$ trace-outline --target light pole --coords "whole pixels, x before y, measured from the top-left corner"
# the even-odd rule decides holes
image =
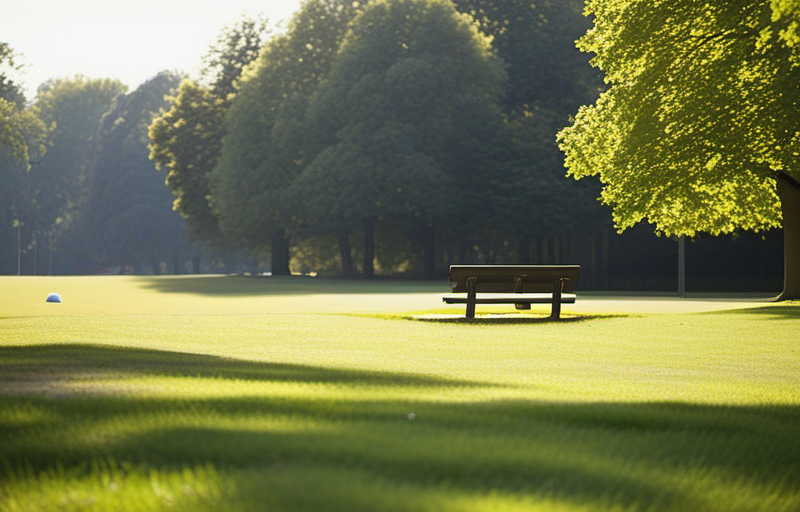
[[[685,298],[686,289],[685,288],[685,237],[681,236],[678,240],[679,255],[678,268],[678,296],[681,298]]]
[[[22,223],[18,218],[13,221],[12,227],[16,227],[18,234],[18,246],[17,253],[18,259],[17,257],[18,263],[18,276],[21,275],[21,229]]]

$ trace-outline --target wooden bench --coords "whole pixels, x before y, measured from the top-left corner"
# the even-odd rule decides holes
[[[450,304],[466,304],[466,318],[475,318],[476,304],[514,304],[517,309],[530,309],[531,304],[552,304],[551,318],[560,318],[561,303],[575,303],[574,289],[579,277],[580,265],[451,265],[449,278],[453,292],[460,295],[444,295],[443,302]]]

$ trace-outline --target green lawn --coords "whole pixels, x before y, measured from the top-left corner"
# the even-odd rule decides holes
[[[800,502],[800,304],[779,304],[710,313],[581,314],[581,295],[560,322],[546,321],[547,307],[535,310],[530,318],[503,322],[422,321],[409,319],[447,290],[446,283],[332,281],[310,278],[161,277],[42,278],[0,277],[0,510],[217,511],[289,510],[396,511],[799,511]],[[48,292],[60,292],[63,304],[45,304]]]

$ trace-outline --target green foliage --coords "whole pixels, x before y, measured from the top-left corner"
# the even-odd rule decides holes
[[[86,197],[88,175],[93,164],[97,148],[97,132],[101,118],[115,97],[124,91],[124,86],[117,80],[76,78],[51,81],[41,87],[33,106],[17,114],[21,145],[15,163],[0,171],[1,180],[9,184],[3,195],[10,198],[11,218],[19,228],[11,230],[12,226],[8,219],[1,219],[3,238],[9,241],[13,237],[13,247],[17,248],[17,241],[33,255],[33,263],[27,271],[46,272],[50,268],[41,255],[50,254],[59,237],[69,228]],[[12,270],[17,271],[16,258]],[[4,269],[11,268],[7,261]]]
[[[482,177],[491,184],[482,188],[476,183],[470,189],[474,195],[487,199],[477,208],[483,213],[480,219],[462,220],[458,225],[467,227],[459,238],[491,250],[509,242],[520,245],[514,257],[519,262],[538,261],[526,250],[532,242],[559,235],[578,236],[585,240],[608,227],[593,199],[599,194],[594,183],[569,184],[563,182],[563,154],[558,150],[555,135],[579,106],[595,100],[602,83],[599,73],[588,65],[588,58],[574,47],[574,41],[591,26],[582,15],[583,2],[579,0],[560,1],[492,0],[455,0],[458,9],[474,17],[481,30],[491,38],[493,48],[506,65],[508,78],[500,106],[507,121],[503,136],[482,134],[480,139],[471,141],[468,147],[487,146],[483,152],[493,151],[490,158],[478,165],[493,170]],[[523,218],[524,222],[508,220]]]
[[[167,170],[166,184],[175,196],[173,207],[187,220],[190,235],[193,239],[214,245],[219,239],[218,220],[210,205],[210,193],[208,175],[220,153],[224,118],[227,111],[227,102],[190,80],[183,80],[168,110],[156,118],[149,127],[150,157],[159,169]]]
[[[29,111],[25,110],[25,97],[19,85],[13,79],[13,75],[20,70],[22,66],[18,61],[18,57],[8,43],[0,41],[0,154],[10,159],[12,164],[19,164],[27,170],[31,158],[40,158],[45,150],[44,146],[45,128],[40,120]]]
[[[148,128],[153,118],[166,104],[165,97],[176,90],[181,78],[173,73],[164,72],[149,80],[131,93],[118,96],[103,118],[98,134],[97,153],[87,185],[87,202],[83,208],[78,235],[85,258],[91,258],[95,266],[129,265],[138,269],[150,264],[151,260],[168,261],[186,250],[185,238],[186,224],[170,209],[170,193],[163,185],[163,181],[148,158]]]
[[[23,66],[19,61],[19,57],[10,45],[6,42],[0,42],[0,99],[16,104],[21,108],[25,105],[25,97],[20,85],[15,82],[13,75],[21,70]]]
[[[73,78],[55,80],[40,87],[32,112],[46,125],[52,125],[46,157],[30,172],[36,197],[34,218],[28,220],[39,223],[39,229],[47,230],[60,218],[69,223],[80,204],[97,147],[97,133],[100,121],[115,97],[125,91],[125,86],[117,80],[103,79],[91,79],[79,76]]]
[[[204,80],[208,85],[187,81],[181,84],[176,96],[171,98],[169,108],[153,121],[149,131],[150,143],[150,157],[159,169],[167,171],[166,184],[175,196],[174,208],[187,220],[190,237],[194,240],[219,249],[228,242],[220,232],[218,213],[212,208],[209,175],[219,159],[224,131],[224,120],[237,88],[238,81],[244,68],[257,57],[268,31],[267,20],[244,17],[237,23],[223,29],[205,57]]]
[[[224,28],[204,58],[204,66],[202,73],[206,80],[210,82],[210,92],[218,98],[225,99],[230,95],[236,93],[236,85],[245,67],[257,58],[260,51],[270,33],[269,22],[266,18],[260,17],[253,19],[244,16],[239,22]]]
[[[597,174],[603,183],[602,201],[614,207],[614,220],[621,231],[645,219],[667,235],[695,235],[699,230],[719,235],[741,229],[760,231],[781,225],[781,205],[775,190],[778,172],[798,178],[800,143],[796,99],[800,94],[800,56],[796,30],[800,9],[795,2],[766,1],[730,2],[595,0],[587,4],[587,13],[594,17],[595,25],[579,42],[580,49],[597,54],[592,62],[604,71],[609,88],[593,106],[580,108],[573,125],[560,133],[559,139],[570,175],[580,178]]]
[[[577,104],[592,95],[593,74],[570,42],[585,26],[573,2],[563,9],[552,3],[486,3],[458,2],[460,10],[473,13],[489,35],[480,32],[471,17],[458,14],[451,1],[401,1],[360,3],[338,0],[317,0],[304,3],[284,34],[272,37],[255,62],[245,69],[227,113],[219,159],[213,158],[217,139],[196,139],[185,146],[198,148],[192,171],[171,160],[169,136],[189,113],[172,111],[154,125],[152,155],[163,168],[173,167],[168,182],[178,198],[176,202],[198,239],[210,238],[217,228],[225,241],[259,254],[272,247],[274,261],[284,259],[287,233],[295,240],[335,235],[341,244],[343,271],[348,274],[350,251],[363,249],[365,272],[372,266],[372,233],[376,228],[381,241],[400,233],[411,238],[411,252],[393,256],[387,267],[408,266],[420,245],[426,249],[426,272],[436,267],[434,243],[438,237],[449,237],[451,246],[473,246],[476,239],[507,246],[510,238],[548,235],[558,225],[590,225],[545,211],[559,186],[560,158],[554,143],[530,143],[530,138],[550,140]],[[219,40],[216,51],[233,55],[252,54],[252,47],[232,32]],[[197,105],[208,105],[214,92],[201,99],[200,86],[193,97]],[[174,107],[194,105],[188,98],[175,103]],[[350,233],[365,230],[363,242]],[[505,83],[506,67],[513,81]],[[217,64],[218,77],[227,76]],[[194,122],[178,126],[186,131]],[[522,215],[530,222],[515,222]]]
[[[574,46],[574,41],[590,27],[590,22],[581,14],[585,3],[581,0],[540,0],[533,2],[529,0],[454,0],[460,11],[470,14],[479,24],[481,31],[491,37],[493,48],[507,65],[508,79],[503,100],[504,109],[510,114],[518,115],[545,109],[555,112],[562,123],[578,106],[595,100],[600,83],[599,74],[588,65],[588,57],[580,53]]]
[[[401,220],[412,225],[431,226],[442,222],[445,216],[466,205],[461,200],[473,196],[464,185],[475,171],[486,175],[486,169],[475,169],[475,164],[464,167],[455,165],[461,154],[475,156],[475,150],[468,146],[469,135],[489,125],[500,126],[500,114],[494,107],[500,92],[504,76],[500,62],[493,55],[489,42],[469,19],[459,15],[449,1],[380,1],[367,4],[351,24],[329,75],[309,103],[306,132],[318,134],[321,148],[294,183],[294,195],[302,205],[298,215],[311,224],[332,226],[348,232],[366,223],[388,220]]]
[[[236,99],[231,106],[226,123],[227,134],[224,140],[220,160],[213,173],[213,202],[220,212],[222,230],[243,246],[261,250],[272,245],[273,235],[287,227],[292,215],[285,200],[286,189],[299,172],[309,145],[313,146],[313,136],[303,133],[301,122],[307,101],[321,80],[326,76],[355,7],[349,2],[316,0],[307,2],[293,18],[286,34],[272,39],[255,62],[245,71]]]

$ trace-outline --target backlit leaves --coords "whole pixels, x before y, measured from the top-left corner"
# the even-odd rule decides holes
[[[570,174],[576,178],[598,174],[605,185],[601,200],[614,207],[614,217],[620,231],[646,219],[668,235],[694,235],[697,230],[717,234],[742,229],[761,230],[780,225],[781,215],[774,180],[776,171],[795,173],[798,168],[798,121],[796,100],[800,97],[796,23],[798,12],[797,3],[768,0],[740,2],[685,0],[678,1],[594,0],[587,3],[587,13],[594,16],[595,26],[579,42],[580,49],[597,54],[592,61],[604,71],[609,88],[594,106],[581,108],[573,124],[558,135]]]

